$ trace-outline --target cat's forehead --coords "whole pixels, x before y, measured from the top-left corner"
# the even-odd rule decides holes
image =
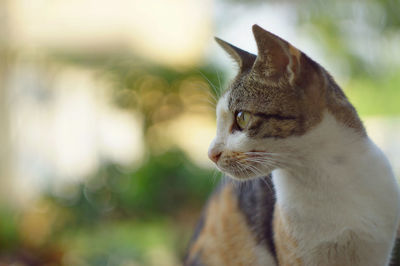
[[[284,110],[287,109],[293,109],[293,105],[296,105],[294,94],[282,85],[274,84],[269,84],[259,80],[250,74],[247,74],[236,78],[226,92],[225,95],[228,105],[229,110],[233,112],[240,110],[244,110],[254,112],[266,112],[272,110],[279,112],[286,112],[291,110]]]

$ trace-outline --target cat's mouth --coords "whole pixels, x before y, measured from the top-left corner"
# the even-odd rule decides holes
[[[226,174],[235,179],[245,180],[249,179],[253,179],[259,177],[259,176],[255,174],[255,173],[248,169],[230,169],[229,171],[225,171]]]
[[[218,169],[222,172],[235,179],[242,180],[246,180],[258,178],[268,176],[274,169],[281,168],[285,165],[281,162],[287,157],[280,154],[271,152],[267,152],[258,150],[244,151],[227,151],[225,150],[220,156],[218,160],[215,162]]]
[[[275,166],[265,162],[259,154],[247,154],[244,156],[238,156],[225,158],[221,162],[217,164],[217,167],[223,172],[235,179],[244,180],[253,179],[266,176],[270,174],[276,167]]]

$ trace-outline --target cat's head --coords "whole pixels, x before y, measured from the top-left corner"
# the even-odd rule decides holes
[[[215,39],[220,45],[237,63],[239,67],[239,73],[221,97],[217,105],[217,133],[209,149],[209,157],[217,166],[221,170],[234,178],[245,179],[268,175],[273,169],[288,167],[295,158],[296,152],[301,149],[302,137],[323,121],[325,112],[331,113],[340,124],[362,134],[364,130],[356,112],[343,93],[326,71],[303,53],[284,40],[254,24],[253,32],[258,48],[258,55],[253,55],[217,38]]]

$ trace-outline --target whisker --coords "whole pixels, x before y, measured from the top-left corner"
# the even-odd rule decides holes
[[[270,193],[274,193],[274,189],[270,186],[264,178],[263,176],[266,175],[259,170],[259,169],[254,166],[249,165],[238,162],[239,165],[243,166],[248,169],[256,175],[259,175],[262,182],[264,182],[268,189]],[[248,174],[247,177],[249,177]]]
[[[245,160],[248,162],[253,162],[261,164],[265,164],[263,163],[269,164],[273,166],[278,166],[282,165],[283,162],[274,160],[269,158],[261,158],[257,159],[253,158],[246,158]]]
[[[207,82],[209,83],[213,90],[216,96],[219,97],[218,89],[216,87],[203,73],[199,70],[198,71]]]
[[[216,179],[218,175],[220,172],[219,173],[218,169],[214,168],[212,177],[212,181],[213,183],[211,184],[215,185]]]
[[[298,159],[291,155],[288,156],[284,154],[277,154],[262,152],[247,152],[249,153],[245,153],[248,157],[247,156],[246,160],[251,160],[261,162],[259,163],[273,161],[282,165],[289,166],[301,167],[303,166]]]
[[[202,92],[206,92],[208,96],[209,97],[210,97],[215,104],[218,102],[218,99],[215,94],[213,94],[210,90],[210,86],[206,86],[202,85],[204,86],[196,86],[196,88],[200,90]]]
[[[244,164],[242,164],[239,162],[238,161],[236,165],[235,163],[236,169],[234,170],[239,171],[240,175],[245,177],[248,178],[249,176],[250,175],[246,174]],[[241,182],[239,182],[239,189],[242,189],[243,184],[241,183],[245,183],[243,181]]]
[[[265,184],[267,187],[270,193],[274,193],[274,189],[271,187],[269,183],[267,183],[267,182],[264,178],[260,178]]]
[[[243,164],[245,163],[238,162],[239,166],[240,165],[246,169],[250,170],[251,171],[256,175],[264,175],[259,169],[254,166],[247,164]]]
[[[256,164],[271,166],[277,168],[291,168],[292,166],[293,165],[287,162],[278,161],[270,160],[248,160],[248,162],[258,163]]]
[[[244,154],[248,155],[263,156],[267,156],[265,155],[279,157],[290,158],[295,159],[296,157],[292,155],[294,154],[284,153],[279,153],[263,152],[244,152]]]
[[[211,104],[211,108],[212,106],[214,110],[216,106],[216,103],[212,101],[209,99],[199,99],[198,102],[203,104],[207,104],[205,105],[210,106]]]
[[[299,160],[297,158],[293,157],[281,156],[268,155],[265,155],[261,156],[248,156],[248,158],[260,159],[261,160],[265,159],[269,159],[277,161],[283,161],[295,163],[299,163]]]

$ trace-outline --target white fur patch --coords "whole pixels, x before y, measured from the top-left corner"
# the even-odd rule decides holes
[[[360,137],[356,132],[339,124],[332,115],[326,112],[323,121],[314,129],[303,136],[290,140],[292,146],[301,156],[302,166],[290,171],[279,169],[273,172],[273,179],[276,191],[278,205],[282,213],[290,222],[289,228],[292,235],[299,240],[299,253],[306,265],[330,265],[328,253],[350,244],[356,250],[350,250],[340,256],[357,256],[358,263],[352,265],[388,265],[396,233],[400,212],[400,199],[397,184],[387,160],[381,151],[367,138]],[[332,244],[332,250],[326,250],[328,242]],[[349,261],[354,258],[345,258]]]

